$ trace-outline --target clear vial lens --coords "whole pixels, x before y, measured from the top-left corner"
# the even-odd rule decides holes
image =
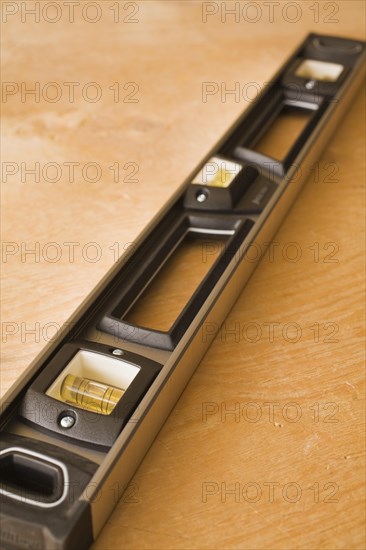
[[[105,415],[110,415],[116,405],[123,395],[125,390],[121,389],[88,379],[74,376],[68,373],[63,382],[61,388],[61,396],[65,402],[72,404],[83,409]]]

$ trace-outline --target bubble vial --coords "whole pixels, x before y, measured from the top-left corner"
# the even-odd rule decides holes
[[[64,401],[77,407],[104,415],[110,415],[126,390],[111,386],[92,380],[68,374],[63,380],[61,388],[61,396]]]

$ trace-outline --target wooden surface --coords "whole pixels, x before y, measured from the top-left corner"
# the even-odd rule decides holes
[[[364,103],[360,92],[275,238],[272,255],[266,254],[133,479],[133,483],[94,545],[95,549],[327,548],[364,549],[364,448],[363,293]],[[3,24],[3,80],[32,87],[37,81],[45,94],[37,104],[32,96],[15,93],[3,101],[3,160],[19,171],[2,183],[3,264],[1,393],[11,385],[113,263],[116,254],[126,248],[233,121],[249,105],[246,98],[211,96],[202,102],[202,83],[213,82],[231,89],[239,82],[242,91],[254,96],[247,83],[265,83],[309,31],[364,39],[364,2],[295,2],[302,12],[296,24],[288,21],[296,15],[281,1],[271,22],[265,5],[257,23],[247,22],[255,13],[248,11],[237,23],[231,15],[225,23],[218,12],[203,22],[201,2],[140,1],[138,15],[129,15],[135,8],[121,6],[121,18],[139,19],[137,23],[113,22],[112,2],[97,2],[103,14],[96,24],[87,23],[76,9],[73,24],[63,8],[61,20],[53,25],[44,19],[56,16],[50,12],[37,23],[29,17],[22,24],[20,11]],[[62,167],[62,177],[52,184],[52,166],[38,182],[23,170],[37,162],[42,170],[51,161]],[[100,181],[92,184],[80,169],[88,162],[97,162],[103,172]],[[89,82],[96,82],[102,91],[101,101],[89,102],[93,89],[80,90]],[[55,89],[43,87],[52,81],[62,87],[62,99],[51,104]],[[64,82],[78,82],[74,102],[70,102]],[[114,182],[111,166],[118,162],[121,167],[119,182]],[[76,162],[74,183],[68,175],[66,163]],[[126,176],[138,167],[133,183]],[[36,249],[36,255],[25,254],[25,249]],[[115,96],[117,81],[120,89],[119,102]]]

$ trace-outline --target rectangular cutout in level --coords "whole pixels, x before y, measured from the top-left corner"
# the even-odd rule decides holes
[[[18,499],[33,500],[35,504],[41,502],[50,503],[55,502],[61,498],[64,481],[62,470],[53,463],[39,458],[35,454],[15,448],[11,448],[2,452],[0,458],[0,488],[7,493]]]
[[[309,122],[314,112],[313,110],[285,105],[284,105],[277,116],[265,131],[254,144],[253,149],[258,152],[266,156],[276,159],[281,160],[285,159],[287,155]]]
[[[122,360],[85,350],[79,350],[45,393],[46,395],[79,408],[109,416],[133,380],[139,372],[140,368]]]
[[[222,252],[226,242],[233,232],[226,234],[214,234],[202,233],[190,230],[185,235],[173,252],[127,313],[122,319],[126,322],[138,326],[160,331],[168,332],[216,260]]]
[[[315,80],[325,82],[335,82],[344,70],[344,66],[339,64],[310,59],[306,59],[300,63],[296,70],[294,74],[297,76],[311,80]]]

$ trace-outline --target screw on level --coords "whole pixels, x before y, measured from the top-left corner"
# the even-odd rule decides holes
[[[75,419],[73,416],[69,415],[65,415],[61,417],[59,421],[60,426],[65,429],[70,429],[75,423]]]
[[[315,81],[313,80],[309,80],[305,85],[306,89],[313,89],[315,85]]]
[[[118,356],[122,356],[124,352],[120,349],[114,349],[112,352],[113,355]]]
[[[207,199],[207,194],[204,192],[199,192],[196,197],[197,202],[202,203],[206,201]]]

